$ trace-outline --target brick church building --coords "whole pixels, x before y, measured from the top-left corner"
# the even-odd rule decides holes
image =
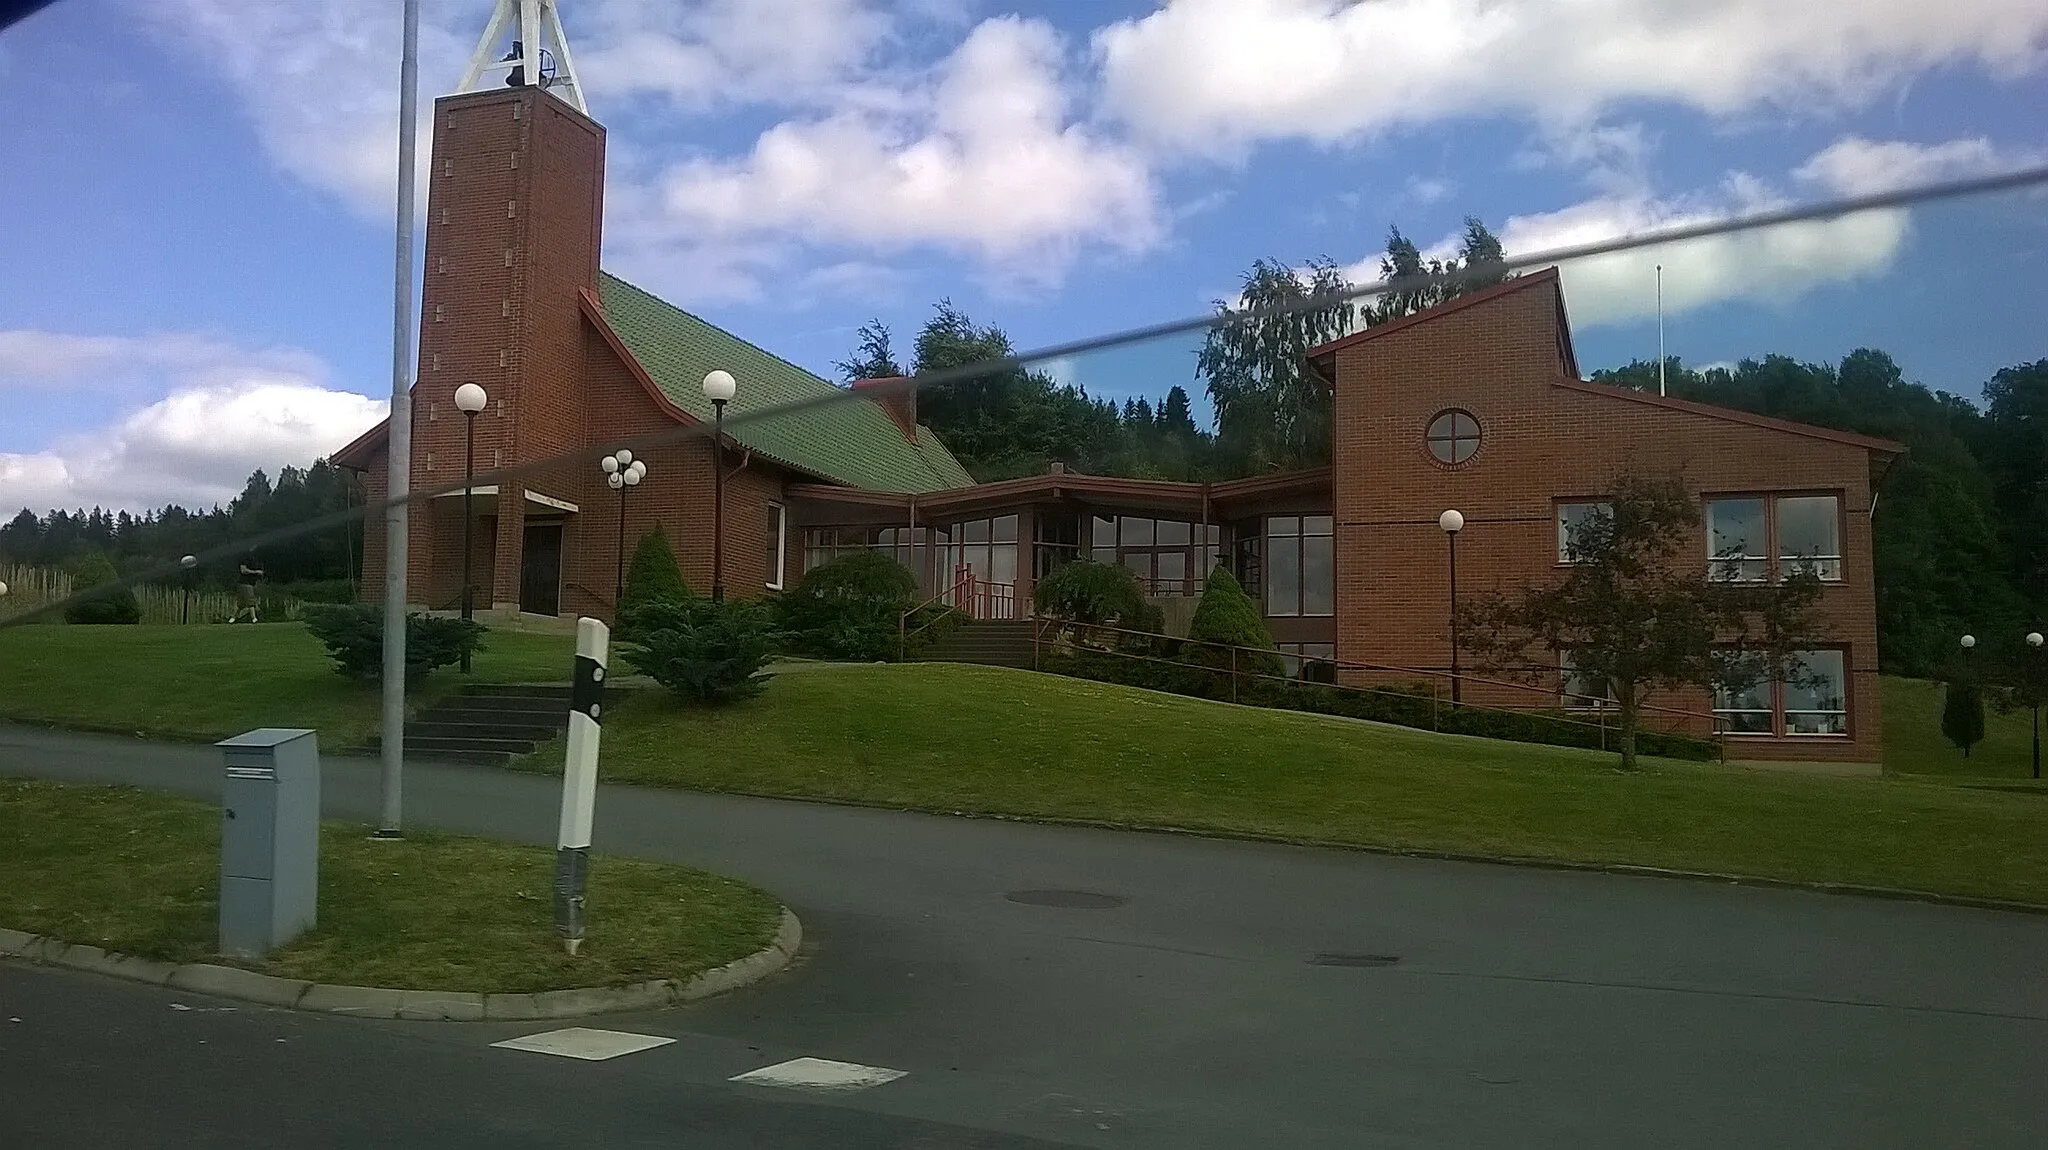
[[[1870,519],[1874,491],[1899,444],[1581,380],[1556,270],[1534,272],[1313,350],[1308,364],[1335,388],[1333,466],[1203,485],[1067,473],[977,484],[918,417],[910,396],[864,396],[728,429],[723,580],[729,596],[750,597],[792,584],[805,570],[855,549],[881,549],[980,618],[1027,617],[1035,578],[1079,555],[1130,567],[1180,629],[1209,570],[1226,563],[1258,600],[1289,664],[1358,682],[1440,675],[1449,665],[1447,545],[1439,513],[1459,510],[1457,588],[1475,591],[1552,575],[1562,563],[1561,537],[1618,467],[1631,462],[1679,467],[1707,513],[1694,558],[1736,578],[1765,578],[1795,560],[1821,570],[1830,641],[1807,659],[1827,683],[1812,691],[1773,683],[1738,697],[1654,699],[1699,716],[1683,727],[1731,733],[1730,758],[1879,762],[1881,737]],[[490,398],[474,424],[479,473],[711,420],[700,382],[715,369],[737,379],[730,417],[841,389],[600,269],[606,131],[576,106],[540,87],[517,85],[436,100],[412,446],[413,488],[445,488],[463,478],[465,418],[452,401],[461,383],[480,383]],[[648,473],[622,500],[593,464],[547,470],[474,493],[473,598],[483,618],[611,616],[622,522],[625,551],[659,522],[693,589],[711,586],[713,448],[696,437],[641,452]],[[461,601],[461,491],[412,505],[408,589],[419,609],[453,611]],[[1550,698],[1472,682],[1464,697],[1477,704],[1594,706],[1561,666]],[[383,424],[335,454],[379,501],[387,489]],[[381,596],[384,523],[367,522],[363,596]]]

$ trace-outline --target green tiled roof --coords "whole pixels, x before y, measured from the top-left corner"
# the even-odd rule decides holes
[[[738,380],[738,391],[726,410],[728,419],[790,402],[846,391],[839,387],[605,272],[599,275],[599,292],[605,318],[674,405],[708,423],[714,413],[701,391],[702,377],[712,369],[726,369]],[[868,490],[921,493],[971,486],[974,480],[929,429],[919,425],[914,445],[878,403],[866,398],[841,401],[782,416],[742,423],[729,432],[734,440],[774,460],[838,482]]]

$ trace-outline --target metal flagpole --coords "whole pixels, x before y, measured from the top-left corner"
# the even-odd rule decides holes
[[[403,754],[403,730],[405,718],[406,616],[411,435],[411,391],[413,295],[412,272],[414,226],[419,0],[404,0],[395,268],[392,396],[389,417],[387,472],[386,559],[380,748],[382,764],[380,822],[374,838],[401,838]]]
[[[1666,396],[1666,354],[1661,299],[1661,262],[1656,267],[1656,303],[1659,353],[1658,364],[1659,396]]]

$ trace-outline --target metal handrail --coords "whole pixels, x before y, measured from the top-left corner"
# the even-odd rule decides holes
[[[1280,656],[1278,651],[1172,636],[1120,627],[1112,624],[1080,624],[1091,630],[1156,640],[1169,640],[1229,651],[1231,662],[1229,669],[1234,703],[1238,676],[1292,683],[1300,680],[1292,676],[1238,670],[1238,651]],[[1421,675],[1430,681],[1433,729],[1440,726],[1441,695],[1436,679],[1452,677],[1448,672],[1391,665],[1332,660],[1320,660],[1340,670],[1356,670]],[[1714,744],[1721,762],[1726,762],[1726,734],[1713,728],[1714,715],[1640,702],[1637,710],[1708,722],[1710,733],[1702,738]],[[1545,714],[1550,721],[1599,729],[1602,748],[1606,750],[1607,711],[1602,710],[1598,722],[1559,714]],[[1548,694],[1548,689],[1530,684],[1459,673],[1455,677],[1465,683],[1480,683]],[[1395,689],[1335,683],[1319,683],[1337,690],[1414,699],[1416,695]],[[1457,701],[1452,707],[1508,714],[1527,714],[1544,710],[1538,707],[1490,706]],[[1185,667],[1185,663],[1113,649],[1097,651],[1128,659]],[[1655,733],[1701,738],[1688,732],[1664,730]],[[1040,660],[1038,633],[1034,633],[1034,664]],[[1066,621],[1051,620],[1055,627]]]
[[[970,569],[964,574],[957,576],[953,584],[937,595],[899,614],[899,660],[907,658],[907,646],[909,638],[921,633],[938,620],[929,620],[914,630],[907,629],[908,619],[930,606],[955,599],[963,586],[971,587],[975,577]]]

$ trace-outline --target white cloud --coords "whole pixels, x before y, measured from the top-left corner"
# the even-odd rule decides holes
[[[315,356],[300,350],[286,348],[252,351],[209,336],[187,333],[162,333],[139,337],[93,336],[35,330],[0,331],[0,387],[125,389],[152,386],[167,373],[174,373],[186,383],[225,382],[256,369],[311,377],[323,370]]]
[[[1907,209],[1888,209],[1635,249],[1563,263],[1560,272],[1574,325],[1585,327],[1640,320],[1656,314],[1658,267],[1661,263],[1663,308],[1667,317],[1732,300],[1782,304],[1823,285],[1845,283],[1887,272],[1911,233],[1911,215]],[[1717,189],[1663,198],[1641,189],[1604,195],[1554,211],[1509,217],[1497,233],[1509,257],[1524,257],[1638,234],[1724,220],[1787,206],[1794,201],[1765,180],[1735,171]],[[1963,139],[1928,145],[1872,141],[1851,135],[1817,153],[1791,172],[1794,182],[1824,195],[1866,194],[1925,182],[2013,169],[2039,161],[2039,154],[1999,147],[1985,139]],[[1347,279],[1364,284],[1380,278],[1377,254],[1346,268]],[[1458,239],[1455,234],[1428,248],[1426,258],[1454,256]]]
[[[1513,114],[1556,125],[1588,122],[1627,101],[1669,102],[1723,117],[1763,108],[1798,111],[1860,106],[1918,70],[1969,62],[2006,76],[2037,65],[2048,55],[2048,7],[2037,0],[1848,0],[1803,4],[1774,0],[1700,0],[1690,4],[1627,0],[1172,0],[1157,12],[1105,26],[1095,35],[1107,109],[1159,145],[1194,153],[1228,155],[1262,139],[1294,138],[1326,143],[1457,116]]]
[[[690,110],[704,110],[736,102],[786,102],[827,97],[842,85],[858,82],[864,63],[888,41],[893,25],[888,16],[860,0],[713,0],[709,3],[680,4],[667,0],[609,0],[572,15],[568,20],[587,20],[587,25],[564,23],[589,100],[604,103],[639,95],[656,95]]]
[[[1150,171],[1135,152],[1099,136],[1070,116],[1065,48],[1049,24],[1002,16],[963,30],[968,12],[958,0],[938,0],[892,9],[873,0],[722,0],[686,5],[663,0],[597,0],[571,8],[564,19],[588,100],[614,133],[606,201],[609,263],[682,301],[756,297],[766,276],[803,275],[859,256],[933,247],[974,260],[1002,284],[1057,282],[1086,243],[1139,251],[1165,228]],[[156,27],[241,97],[267,155],[283,170],[375,222],[390,219],[395,185],[397,6],[282,4],[264,0],[135,0]],[[421,36],[421,108],[454,85],[489,11],[489,0],[427,0]],[[706,156],[700,116],[750,105],[795,110],[761,134],[743,155]],[[422,131],[419,179],[425,188],[429,142]],[[932,65],[934,40],[955,46]]]
[[[2041,164],[2048,155],[2039,150],[2002,148],[1983,137],[1958,139],[1931,145],[1894,141],[1875,141],[1849,135],[1813,156],[1793,174],[1841,195],[1871,195],[1935,182],[1999,173]]]
[[[685,161],[658,175],[653,196],[635,196],[615,233],[625,245],[685,254],[741,252],[713,262],[739,274],[771,267],[796,248],[852,247],[887,253],[925,244],[967,255],[1012,282],[1045,283],[1062,276],[1082,243],[1139,251],[1158,241],[1163,232],[1155,185],[1141,157],[1069,120],[1062,80],[1062,51],[1056,31],[1042,22],[1003,17],[982,22],[934,71],[929,83],[904,86],[898,111],[850,110],[815,119],[785,121],[764,132],[743,159]]]
[[[99,505],[138,511],[171,503],[202,507],[238,494],[251,470],[305,464],[331,453],[382,419],[389,402],[325,386],[325,368],[309,354],[291,349],[242,352],[206,337],[178,334],[141,337],[79,336],[0,331],[0,384],[100,388],[156,385],[156,399],[136,405],[108,426],[62,436],[39,451],[0,454],[0,502],[6,510]],[[142,370],[140,378],[119,373]]]

